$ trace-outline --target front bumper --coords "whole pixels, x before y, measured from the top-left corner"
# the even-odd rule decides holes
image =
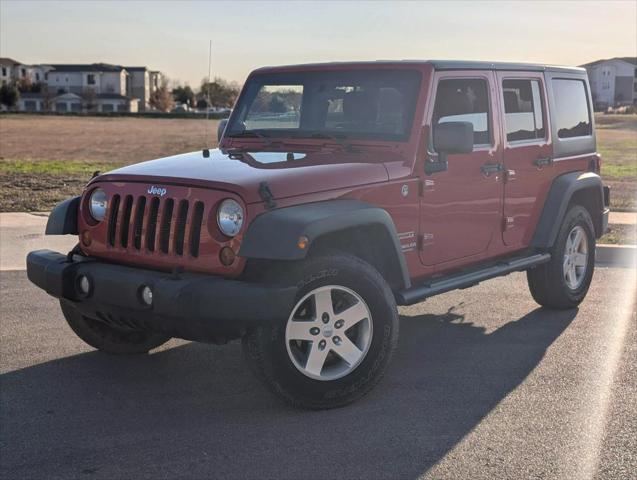
[[[71,261],[64,255],[48,250],[30,252],[27,258],[27,274],[30,281],[54,297],[66,300],[84,315],[116,327],[152,331],[190,340],[215,342],[240,336],[250,327],[287,318],[294,304],[296,287],[257,284],[198,274],[172,274],[106,263],[91,257],[74,256]],[[145,285],[152,289],[152,306],[146,306],[140,293]],[[88,293],[84,295],[79,286],[81,276],[87,276],[90,286]]]

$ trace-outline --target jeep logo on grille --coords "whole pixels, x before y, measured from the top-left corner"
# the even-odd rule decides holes
[[[167,193],[167,189],[165,188],[158,187],[154,186],[151,186],[147,191],[148,194],[155,195],[162,197]]]

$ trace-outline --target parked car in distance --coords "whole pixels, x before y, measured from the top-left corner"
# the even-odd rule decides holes
[[[584,299],[593,276],[596,240],[606,231],[610,191],[602,185],[588,80],[584,69],[521,64],[449,61],[320,64],[263,68],[250,74],[229,120],[219,124],[220,149],[195,152],[129,166],[92,178],[82,195],[63,202],[52,211],[45,233],[78,235],[79,245],[67,255],[46,250],[31,252],[27,259],[29,280],[60,300],[62,310],[73,331],[88,344],[108,353],[145,353],[173,337],[215,343],[242,338],[245,357],[259,378],[274,392],[294,405],[315,409],[339,407],[362,397],[382,379],[398,342],[398,305],[411,305],[436,295],[516,271],[526,271],[531,295],[543,307],[558,309],[574,308]]]
[[[171,109],[171,113],[187,113],[191,111],[191,107],[186,103],[178,103],[180,104],[175,104],[172,110]]]

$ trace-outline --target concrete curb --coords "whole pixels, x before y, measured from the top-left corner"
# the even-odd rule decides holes
[[[596,264],[607,266],[630,268],[637,268],[637,246],[633,245],[616,245],[598,244],[596,248]]]

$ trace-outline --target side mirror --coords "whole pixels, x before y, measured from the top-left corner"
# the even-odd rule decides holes
[[[433,134],[433,142],[435,151],[439,153],[449,154],[468,153],[473,152],[473,143],[474,139],[473,124],[469,122],[449,122],[439,124],[434,127]]]
[[[473,151],[473,143],[474,139],[473,124],[469,122],[448,122],[436,125],[433,130],[433,145],[435,150],[438,154],[438,160],[431,162],[429,161],[425,163],[425,173],[428,175],[439,172],[448,170],[447,154],[469,153]]]
[[[228,119],[223,119],[219,121],[217,132],[218,142],[221,142],[224,133],[228,123]]]

